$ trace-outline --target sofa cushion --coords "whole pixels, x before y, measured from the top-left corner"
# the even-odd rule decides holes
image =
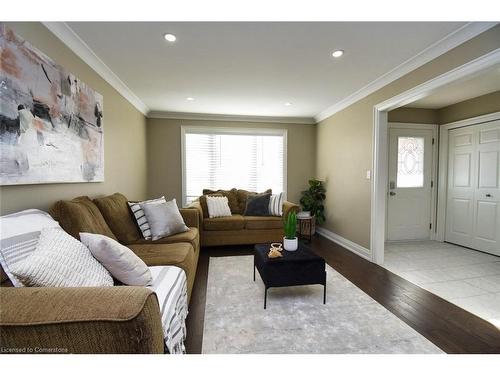
[[[221,197],[224,195],[218,194],[208,194],[200,196],[198,200],[202,209],[202,214],[203,218],[208,218],[209,216],[208,207],[206,199],[207,196],[217,197]]]
[[[187,261],[192,256],[194,256],[194,248],[188,243],[180,242],[182,243],[160,244],[151,242],[146,244],[131,244],[127,246],[149,266],[174,265],[178,265]]]
[[[11,267],[11,271],[25,286],[38,287],[96,287],[113,286],[113,280],[110,274],[92,255],[87,247],[60,228],[46,228],[41,230],[39,241],[34,251],[24,259]]]
[[[118,240],[119,242],[127,244],[142,238],[140,231],[129,207],[127,198],[123,194],[115,193],[115,194],[100,198],[93,199],[93,201],[100,211],[106,222]]]
[[[250,192],[246,190],[239,189],[237,191],[238,209],[238,213],[242,214],[245,212],[247,199],[249,195],[255,195],[259,193],[254,192]],[[272,191],[273,190],[269,189],[265,191],[260,194],[265,194],[267,193],[272,194]]]
[[[14,213],[0,217],[0,261],[1,267],[0,274],[2,283],[9,279],[12,285],[19,286],[23,284],[10,272],[9,267],[29,256],[35,250],[41,230],[45,228],[60,228],[59,224],[46,212],[35,209],[29,209],[20,212]]]
[[[264,193],[260,194],[250,195],[247,198],[246,208],[244,214],[246,216],[269,216],[269,202],[271,195],[270,193]]]
[[[231,230],[240,230],[244,228],[245,224],[244,217],[241,215],[236,214],[229,217],[207,218],[203,219],[203,224],[204,230],[208,231]]]
[[[186,242],[170,244],[160,244],[156,243],[142,244],[133,244],[127,246],[134,252],[149,266],[174,265],[183,269],[186,273],[188,285],[188,298],[191,294],[191,291],[193,287],[197,264],[197,256],[192,245]]]
[[[97,206],[86,195],[69,200],[62,200],[55,203],[51,208],[49,212],[65,231],[77,239],[79,239],[79,233],[84,232],[101,234],[111,238],[116,239],[116,237],[111,230]]]
[[[283,222],[281,217],[271,216],[244,216],[245,224],[245,229],[278,229],[283,228]]]
[[[116,241],[100,234],[86,233],[80,233],[81,242],[89,249],[92,254],[111,274],[115,278],[125,285],[142,286],[151,285],[152,279],[151,273],[144,261],[137,256],[132,250]]]
[[[144,244],[168,244],[184,242],[192,244],[193,247],[196,248],[198,247],[199,235],[198,229],[190,227],[188,231],[176,234],[171,236],[165,237],[155,241],[143,239],[140,239],[129,245]]]
[[[237,189],[234,188],[230,190],[217,190],[203,189],[203,195],[209,195],[224,196],[228,198],[228,203],[232,214],[240,214],[243,212],[240,208],[238,201]],[[208,209],[206,205],[206,201],[204,202],[200,198],[200,203],[202,204],[203,212],[203,217],[208,217]]]

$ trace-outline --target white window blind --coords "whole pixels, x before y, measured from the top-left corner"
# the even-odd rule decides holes
[[[188,204],[202,194],[203,189],[227,189],[236,188],[260,192],[270,188],[276,193],[284,191],[286,158],[286,130],[269,130],[265,132],[259,129],[252,130],[230,129],[202,129],[185,128],[183,132],[183,143],[184,179],[183,194],[184,204]]]

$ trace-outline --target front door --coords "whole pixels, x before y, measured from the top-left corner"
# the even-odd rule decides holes
[[[387,219],[387,240],[421,240],[430,239],[431,231],[431,202],[433,151],[433,133],[431,129],[389,128],[389,169]]]

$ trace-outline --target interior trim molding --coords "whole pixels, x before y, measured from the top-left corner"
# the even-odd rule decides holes
[[[235,115],[213,114],[178,112],[156,111],[150,111],[146,114],[148,118],[166,119],[193,120],[201,120],[224,121],[247,122],[270,123],[302,124],[308,124],[313,125],[317,122],[311,117],[285,117],[263,116]]]
[[[371,254],[370,250],[335,233],[322,227],[317,227],[316,232],[326,238],[340,245],[346,249],[358,255],[367,260],[371,261]]]
[[[70,49],[89,66],[101,77],[116,90],[139,111],[145,115],[147,115],[149,109],[117,75],[105,64],[83,40],[64,22],[41,22],[47,28]]]
[[[407,60],[390,71],[379,77],[367,85],[321,112],[314,117],[317,123],[342,110],[396,80],[454,48],[463,43],[484,32],[498,24],[498,22],[470,22],[444,37],[431,45],[413,57]]]

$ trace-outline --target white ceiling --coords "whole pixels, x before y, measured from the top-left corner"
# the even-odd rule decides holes
[[[158,111],[257,116],[312,117],[357,91],[404,63],[463,26],[460,22],[377,23],[361,22],[274,23],[132,22],[69,22],[69,26],[150,110]],[[167,32],[177,35],[177,41],[170,45],[162,37]],[[337,49],[345,50],[344,57],[333,59],[330,52]],[[187,101],[185,97],[194,97],[195,101]],[[292,102],[293,106],[285,106],[284,102]]]
[[[438,109],[467,100],[500,90],[500,66],[497,65],[474,75],[445,86],[439,89],[434,93],[424,98],[409,104],[405,107],[433,109]]]

